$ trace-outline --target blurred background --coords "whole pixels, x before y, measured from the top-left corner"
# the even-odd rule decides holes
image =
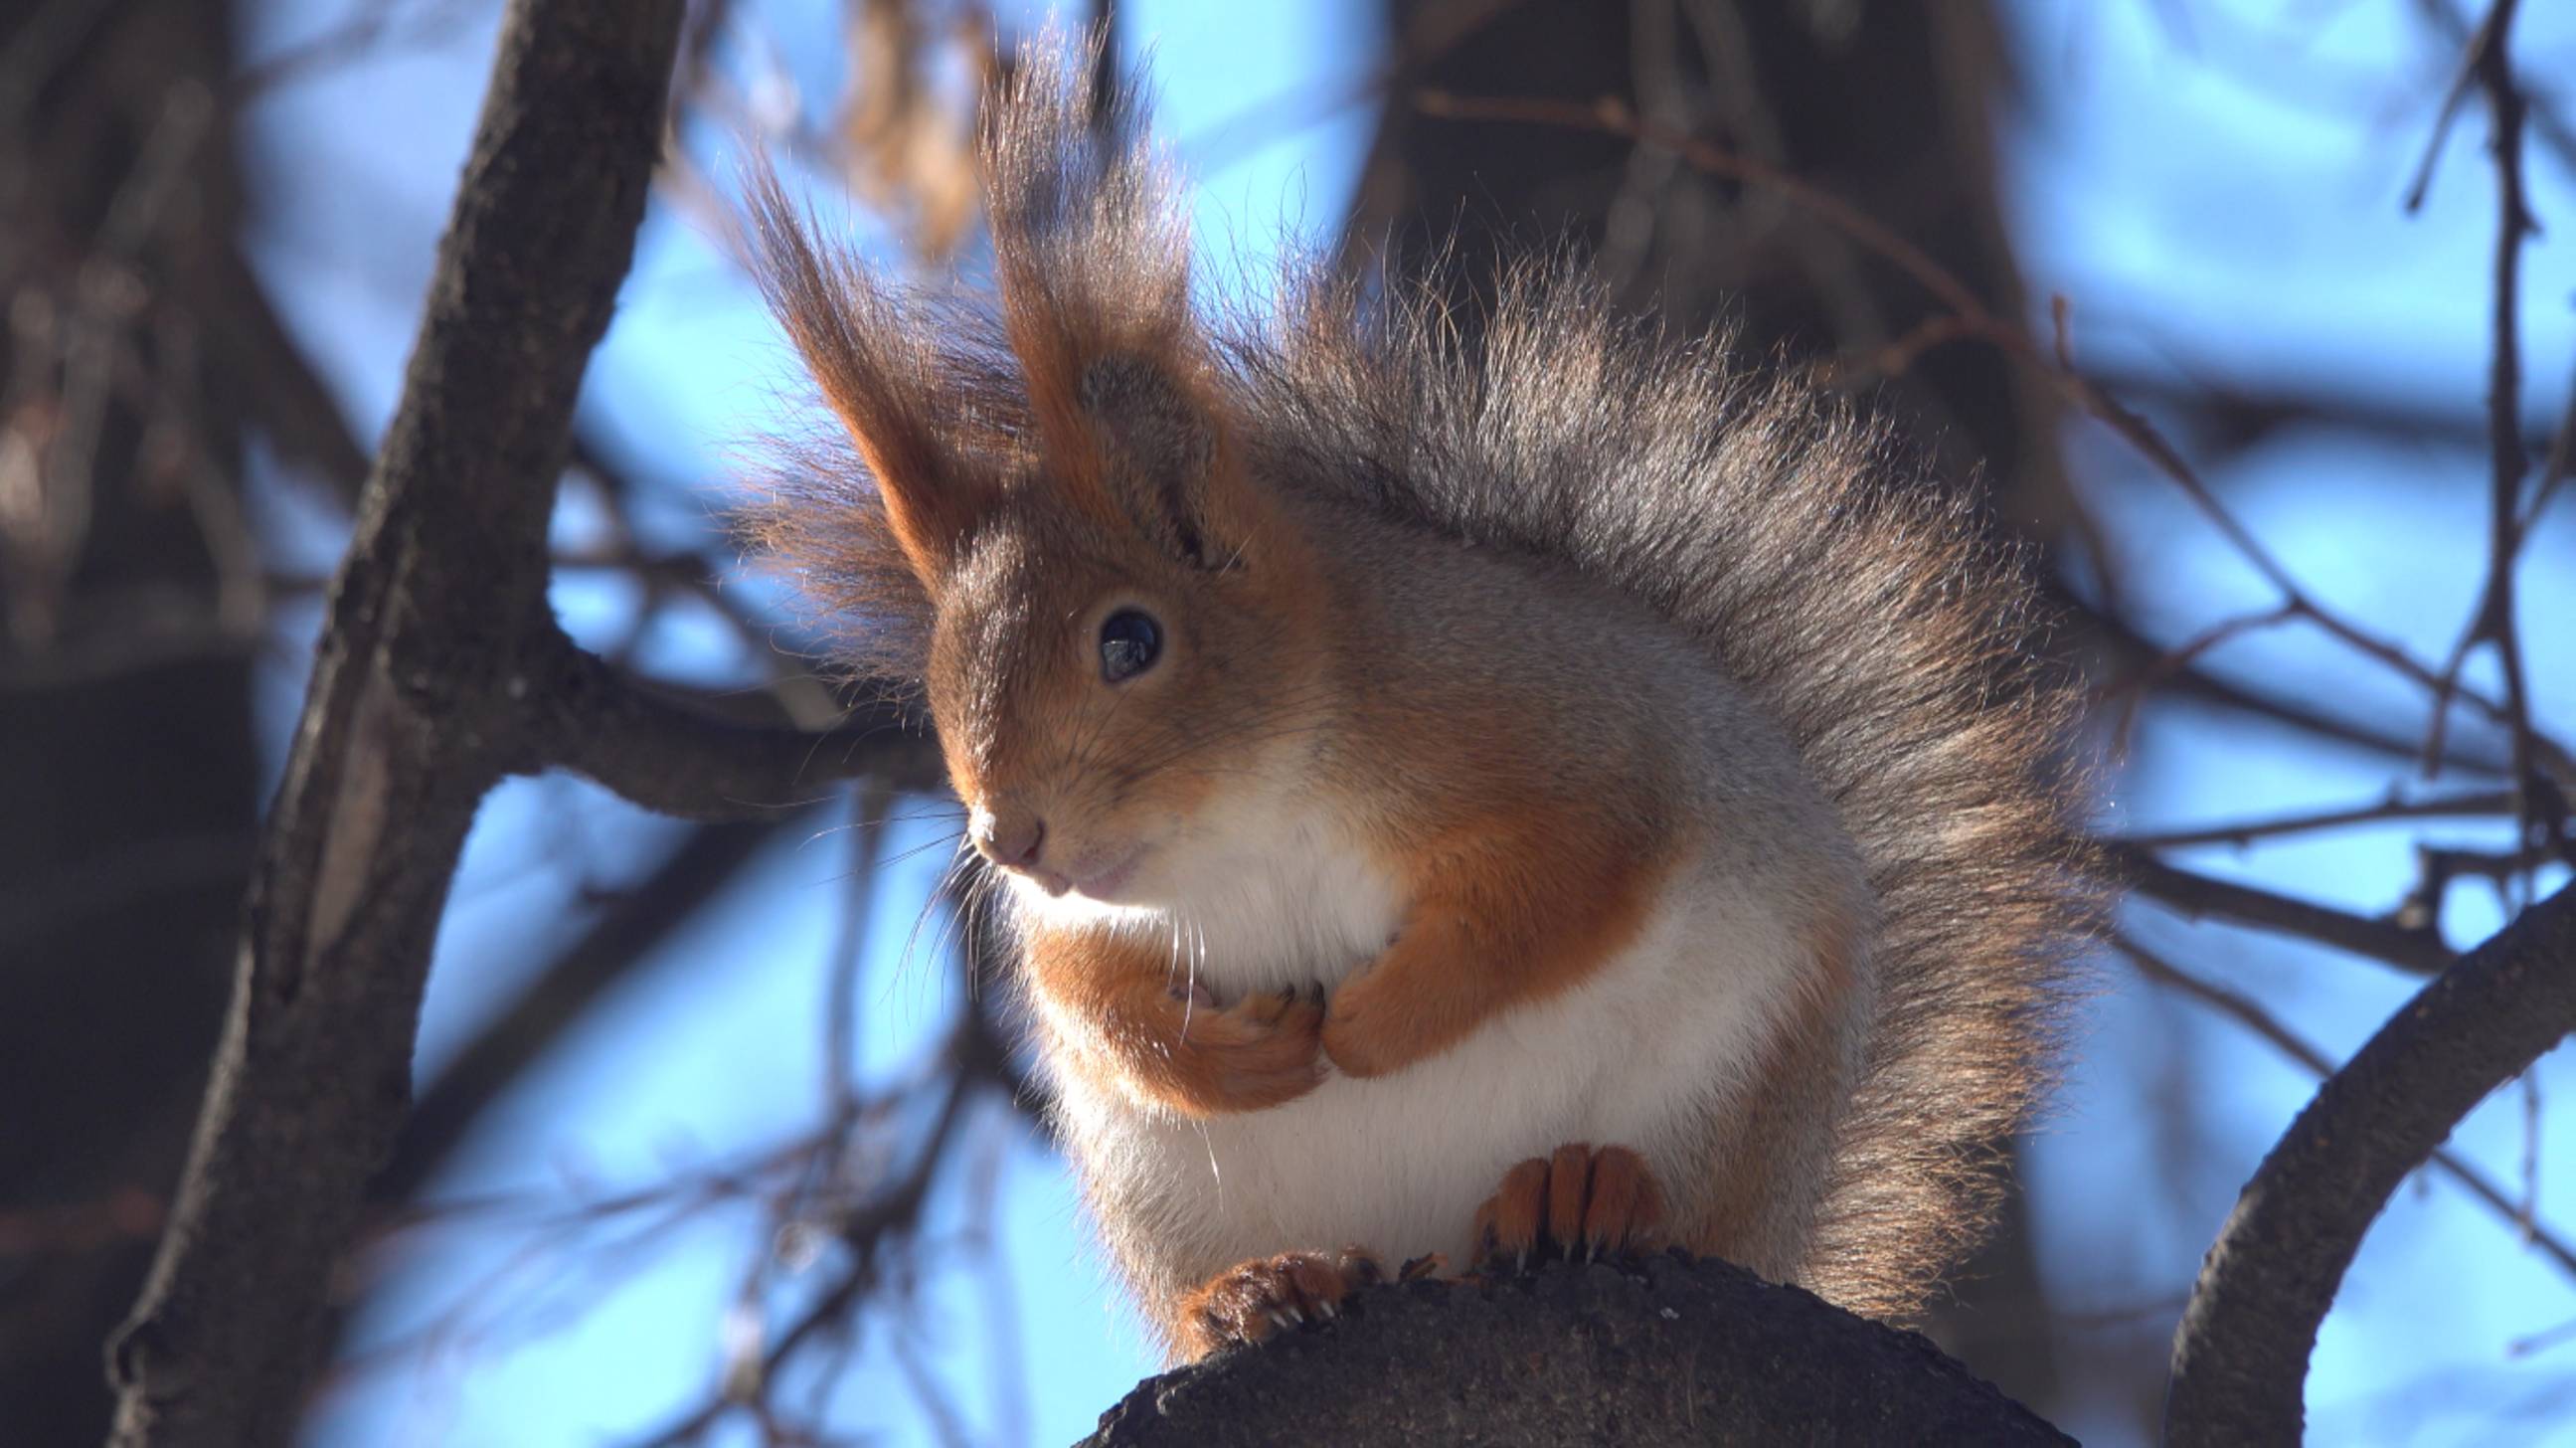
[[[1947,1348],[2088,1443],[2152,1441],[2175,1316],[2237,1188],[2302,1103],[2440,961],[2563,881],[2576,704],[2576,489],[2564,485],[2576,399],[2576,6],[2523,4],[2506,37],[2528,124],[2499,155],[2491,106],[2462,64],[2487,7],[2464,0],[1235,0],[1116,0],[1114,63],[1153,86],[1160,128],[1191,177],[1209,304],[1258,296],[1283,256],[1317,250],[1406,275],[1454,234],[1465,301],[1494,256],[1573,236],[1628,305],[1711,326],[1890,413],[2039,560],[2064,619],[2047,646],[2092,681],[2100,821],[2142,882],[2104,946],[2056,1111],[2024,1142],[2007,1228],[1930,1324]],[[358,486],[391,408],[490,60],[497,0],[18,0],[0,28],[0,1428],[11,1444],[95,1442],[108,1409],[97,1344],[131,1301],[178,1167],[225,996],[237,910]],[[824,787],[753,825],[683,826],[552,776],[489,798],[445,918],[414,1074],[419,1108],[340,1286],[337,1353],[308,1413],[311,1444],[1065,1443],[1156,1364],[1099,1262],[1015,1051],[937,893],[957,827],[944,799]],[[818,728],[840,711],[810,620],[724,540],[748,444],[799,396],[789,353],[717,237],[755,142],[883,265],[931,279],[985,267],[965,150],[994,43],[1097,10],[945,0],[696,0],[675,93],[677,125],[613,330],[591,365],[557,537],[556,607],[575,637],[628,669],[700,695],[759,693]],[[2474,1115],[2375,1228],[2322,1335],[2308,1392],[2316,1442],[2576,1442],[2576,1073],[2563,1049]],[[2535,220],[2508,293],[2519,382],[2491,412],[2505,176]],[[2493,525],[2499,447],[2522,452],[2501,561]],[[2497,577],[2515,604],[2512,658],[2478,623]]]

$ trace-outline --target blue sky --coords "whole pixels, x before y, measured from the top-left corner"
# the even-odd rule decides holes
[[[2009,5],[2029,98],[2007,118],[2007,208],[2033,297],[2070,296],[2078,361],[2132,375],[2278,380],[2475,415],[2483,381],[2491,184],[2477,112],[2454,127],[2426,213],[2398,209],[2449,60],[2424,45],[2407,2],[2045,5]],[[841,811],[771,857],[507,1102],[439,1191],[517,1193],[562,1209],[785,1138],[815,1119],[824,980],[853,866]],[[393,1336],[456,1309],[487,1330],[347,1377],[323,1402],[313,1444],[617,1443],[706,1393],[755,1233],[742,1213],[693,1221],[609,1255],[533,1250],[530,1231],[431,1230],[399,1244],[372,1332]],[[938,1269],[870,1324],[852,1369],[827,1390],[837,1418],[902,1442],[939,1442],[914,1375],[938,1381],[975,1443],[1068,1442],[1151,1363],[1133,1322],[1094,1264],[1062,1168],[1025,1126],[990,1110],[931,1213]],[[2193,1003],[2144,992],[2108,964],[2063,1104],[2031,1155],[2042,1267],[2071,1311],[2152,1304],[2181,1290],[2244,1175],[2312,1089],[2305,1074]],[[401,49],[281,91],[251,116],[257,262],[368,433],[386,418],[490,51],[488,15],[429,47]],[[2369,1242],[2320,1344],[2310,1395],[2321,1441],[2450,1443],[2510,1411],[2576,1422],[2576,1344],[2516,1357],[2509,1344],[2576,1318],[2576,1291],[2494,1218],[2439,1181],[2405,1190]],[[1378,56],[1369,0],[1212,5],[1166,0],[1128,8],[1132,59],[1151,55],[1161,127],[1195,161],[1205,270],[1257,280],[1289,233],[1328,238],[1348,202],[1370,109],[1329,104],[1362,81]],[[2475,451],[2290,432],[2212,474],[2238,511],[2319,596],[2435,661],[2460,627],[2483,538],[2483,458]],[[752,297],[691,222],[658,205],[584,407],[673,488],[642,526],[683,537],[723,503],[730,447],[774,405],[789,360]],[[522,973],[586,921],[578,893],[632,877],[673,830],[570,780],[514,783],[486,805],[443,932],[417,1069],[425,1080]],[[2149,711],[2105,808],[2141,829],[2368,800],[2398,777],[2388,764],[2163,705]],[[2147,484],[2117,443],[2078,422],[2067,455],[2118,541],[2135,614],[2175,639],[2268,596],[2173,490]],[[2408,994],[2408,982],[2371,965],[2138,908],[2133,927],[2204,977],[2245,985],[2330,1052],[2349,1052]],[[865,1080],[903,1081],[959,1003],[951,974],[912,928],[946,854],[927,823],[874,893],[858,1053]],[[2556,412],[2576,361],[2576,186],[2564,164],[2534,150],[2534,201],[2549,229],[2526,259],[2527,408],[2537,426]],[[2408,883],[2406,830],[2203,854],[2194,865],[2361,910],[2383,910]],[[2309,631],[2285,630],[2232,643],[2211,658],[2224,673],[2310,687],[2414,717],[2412,698]],[[642,640],[647,666],[708,682],[750,681],[711,617],[680,608]],[[2521,597],[2526,619],[2576,619],[2576,507],[2560,506],[2533,539]],[[2576,726],[2576,636],[2534,627],[2533,686],[2543,716]],[[568,626],[597,642],[622,636],[638,597],[587,576],[556,590]],[[2467,1122],[2455,1145],[2517,1184],[2522,1110],[2509,1092]],[[281,744],[302,680],[310,614],[283,619],[264,704]],[[2576,15],[2528,6],[2521,50],[2536,71],[2576,75]],[[254,57],[332,23],[339,0],[248,6]],[[2576,1147],[2556,1115],[2540,1162],[2542,1214],[2576,1223]],[[332,547],[287,483],[268,491],[275,530],[314,567]],[[774,35],[830,35],[831,0],[777,0],[752,11]],[[2200,1153],[2177,1179],[2148,1105],[2179,1102]],[[2498,918],[2465,890],[2454,916],[2464,943]],[[836,83],[819,48],[788,66],[817,95]],[[900,1162],[919,1121],[880,1123],[887,1159]],[[2495,843],[2492,831],[2448,823],[2425,832],[2446,843]],[[2563,1051],[2540,1074],[2551,1100],[2573,1085]],[[2121,1442],[2124,1422],[2067,1423],[2088,1441]]]

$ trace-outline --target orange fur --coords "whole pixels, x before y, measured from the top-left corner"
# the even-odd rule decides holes
[[[1398,937],[1375,963],[1337,988],[1323,1026],[1324,1052],[1347,1074],[1366,1078],[1396,1071],[1447,1049],[1502,1010],[1541,1000],[1578,984],[1636,937],[1674,860],[1672,842],[1624,827],[1604,813],[1497,799],[1429,844],[1385,863],[1406,882],[1411,903]],[[1424,736],[1408,742],[1436,754],[1441,741]]]
[[[1303,1096],[1320,1081],[1320,1006],[1298,995],[1260,995],[1222,1009],[1188,1000],[1170,953],[1138,939],[1108,932],[1033,931],[1026,950],[1030,985],[1043,1007],[1060,1013],[1109,1070],[1137,1097],[1193,1117],[1263,1109]]]
[[[867,275],[866,267],[846,251],[820,246],[809,236],[774,173],[763,164],[750,177],[751,240],[761,260],[754,272],[834,413],[841,420],[876,484],[885,525],[922,586],[935,592],[967,533],[1000,501],[999,480],[942,434],[956,426],[942,411],[958,399],[921,321]]]

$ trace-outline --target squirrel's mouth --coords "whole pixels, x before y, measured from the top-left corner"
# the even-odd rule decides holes
[[[1139,844],[1104,865],[1093,865],[1069,880],[1071,889],[1090,899],[1104,903],[1123,903],[1118,898],[1119,893],[1131,884],[1149,848]],[[1050,889],[1050,893],[1061,895],[1063,891]]]

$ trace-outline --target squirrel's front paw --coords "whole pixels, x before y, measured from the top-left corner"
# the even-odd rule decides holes
[[[1404,1036],[1404,1013],[1380,998],[1383,993],[1372,988],[1372,977],[1365,973],[1341,985],[1333,994],[1322,1024],[1322,1051],[1343,1074],[1361,1079],[1387,1074],[1407,1064],[1418,1054]]]
[[[1320,1055],[1321,1006],[1305,992],[1287,991],[1253,996],[1224,1009],[1194,999],[1173,997],[1164,1004],[1162,1027],[1169,1040],[1152,1083],[1179,1110],[1199,1116],[1263,1109],[1293,1100],[1313,1089],[1323,1076]]]
[[[1260,1341],[1275,1331],[1337,1315],[1341,1301],[1354,1290],[1383,1280],[1383,1269],[1371,1254],[1356,1247],[1334,1252],[1296,1252],[1240,1263],[1191,1292],[1181,1301],[1175,1327],[1180,1348],[1193,1360],[1230,1345]]]
[[[1660,1195],[1647,1163],[1634,1151],[1617,1145],[1597,1149],[1578,1143],[1561,1146],[1551,1157],[1528,1159],[1509,1169],[1496,1193],[1478,1209],[1473,1227],[1474,1271],[1525,1268],[1532,1258],[1552,1250],[1569,1257],[1592,1257],[1653,1250],[1664,1241],[1664,1215]]]

